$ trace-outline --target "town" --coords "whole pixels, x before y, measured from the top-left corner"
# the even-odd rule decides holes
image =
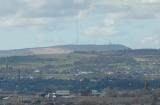
[[[126,50],[122,51],[90,52],[77,52],[66,54],[27,56],[21,56],[1,57],[0,60],[1,77],[0,86],[0,101],[2,105],[55,105],[116,105],[141,105],[147,103],[147,105],[158,105],[159,101],[159,92],[160,84],[159,75],[159,62],[160,60],[159,55],[160,50]]]

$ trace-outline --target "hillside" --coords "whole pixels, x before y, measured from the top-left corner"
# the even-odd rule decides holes
[[[125,50],[129,49],[128,47],[121,45],[116,44],[114,45],[71,45],[55,46],[50,47],[34,48],[23,49],[11,50],[6,50],[2,51],[1,49],[0,53],[0,57],[13,56],[20,56],[35,55],[50,54],[67,54],[73,52],[89,52],[93,51],[97,52],[98,50],[98,52],[103,51],[112,51]]]
[[[122,50],[126,50],[131,49],[123,45],[117,44],[112,44],[110,45],[71,45],[57,46],[57,47],[71,50],[76,51],[89,52],[93,51],[97,52],[98,50],[98,52],[101,51],[115,51]]]
[[[16,78],[18,70],[21,70],[21,74],[26,78],[31,78],[27,76],[31,76],[40,78],[46,78],[67,79],[91,78],[101,78],[105,77],[118,78],[122,79],[125,78],[130,78],[135,79],[142,78],[146,75],[150,75],[150,78],[153,79],[160,78],[159,74],[160,72],[159,68],[160,64],[160,50],[155,49],[141,50],[143,49],[139,50],[116,51],[96,52],[77,52],[66,54],[56,54],[42,55],[26,56],[22,56],[4,57],[0,58],[0,77],[12,78]]]
[[[65,54],[73,52],[73,51],[65,49],[59,48],[45,47],[47,48],[35,48],[25,49],[11,50],[0,51],[0,57],[13,56],[21,56],[36,55],[51,54]]]

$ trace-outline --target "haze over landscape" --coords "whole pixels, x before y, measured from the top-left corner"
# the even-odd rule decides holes
[[[0,0],[0,105],[160,105],[160,23],[160,0]]]
[[[53,46],[57,45],[80,44],[107,44],[111,42],[115,44],[122,44],[127,46],[131,48],[159,48],[160,42],[159,28],[160,26],[160,7],[160,0],[66,0],[42,0],[44,1],[36,0],[0,0],[0,46],[0,50],[15,49]]]

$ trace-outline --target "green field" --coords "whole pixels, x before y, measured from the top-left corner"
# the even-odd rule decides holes
[[[99,52],[79,52],[67,54],[44,55],[27,56],[23,56],[5,57],[0,58],[0,73],[2,77],[12,78],[14,77],[16,78],[19,72],[22,77],[23,78],[27,78],[31,77],[36,78],[43,78],[47,79],[51,78],[60,79],[78,79],[85,78],[96,79],[105,77],[120,78],[140,78],[140,77],[144,78],[143,75],[147,73],[150,74],[159,74],[160,72],[160,68],[159,70],[160,64],[160,55],[159,50],[147,51],[149,52],[136,50],[130,51],[121,51]],[[156,76],[153,78],[157,78]]]

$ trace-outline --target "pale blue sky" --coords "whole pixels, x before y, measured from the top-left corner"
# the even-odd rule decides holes
[[[0,0],[0,50],[39,47],[59,45],[70,44],[107,44],[111,42],[115,44],[123,44],[132,48],[160,48],[160,0],[4,0]],[[77,35],[79,40],[77,42]]]

